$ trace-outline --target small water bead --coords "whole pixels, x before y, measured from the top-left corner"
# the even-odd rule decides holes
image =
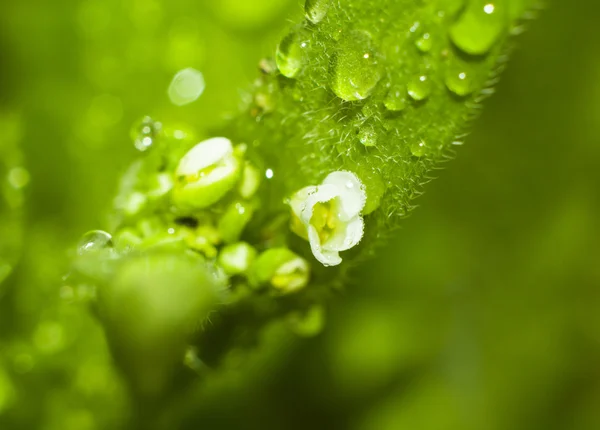
[[[78,245],[78,254],[81,255],[107,248],[112,246],[112,236],[108,233],[104,231],[100,230],[94,230],[88,232],[84,234],[80,241]]]
[[[412,144],[410,149],[412,154],[417,157],[422,157],[426,152],[426,147],[425,142],[421,141]]]
[[[472,79],[471,75],[465,71],[449,70],[446,75],[445,83],[448,89],[455,94],[462,97],[466,96],[470,94],[474,91]]]
[[[265,177],[268,179],[272,179],[274,176],[274,171],[272,169],[268,168],[265,172]]]
[[[384,100],[384,106],[390,111],[394,112],[398,112],[404,110],[406,106],[407,102],[405,94],[406,94],[406,90],[404,87],[400,88],[396,87],[392,87],[388,92]]]
[[[178,72],[173,78],[168,89],[168,95],[171,102],[172,103],[177,106],[183,106],[191,103],[197,100],[202,94],[205,88],[205,82],[203,74],[199,71],[193,68],[187,68]]]
[[[371,147],[376,146],[377,142],[377,132],[374,126],[370,125],[367,125],[360,128],[358,136],[360,141],[363,145],[367,147]]]
[[[155,121],[150,117],[146,116],[133,127],[131,131],[131,136],[134,142],[134,146],[140,151],[144,152],[153,146],[162,131],[162,123]]]
[[[413,100],[418,101],[422,101],[428,98],[431,92],[431,83],[429,79],[426,75],[421,75],[416,77],[409,82],[407,86],[408,93]]]
[[[301,29],[294,30],[284,37],[277,48],[276,55],[276,63],[281,74],[289,78],[294,78],[302,69],[306,63],[309,40],[308,33]]]
[[[425,33],[419,37],[415,42],[415,44],[419,51],[426,53],[430,51],[433,45],[432,37],[431,37],[430,33]]]
[[[306,0],[304,10],[305,8],[305,15],[308,20],[314,24],[321,22],[326,16],[330,6],[331,0]]]
[[[339,48],[332,62],[330,87],[335,94],[340,98],[347,101],[352,101],[361,100],[369,97],[371,93],[382,77],[382,73],[371,37],[367,33],[356,31],[341,39],[339,43]]]
[[[370,118],[378,116],[379,110],[378,105],[375,103],[366,103],[361,110],[361,112],[365,117],[366,118]]]
[[[488,1],[474,0],[470,4],[460,17],[453,25],[450,30],[450,38],[455,45],[464,52],[471,55],[482,55],[487,53],[494,45],[507,26],[507,15],[503,3],[499,2],[492,3]]]

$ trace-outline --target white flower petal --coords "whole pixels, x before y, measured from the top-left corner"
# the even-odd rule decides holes
[[[318,203],[325,203],[339,196],[339,189],[334,185],[322,185],[315,187],[314,191],[308,193],[306,198],[304,207],[301,210],[299,217],[304,224],[308,226],[313,215],[314,206]]]
[[[342,263],[338,252],[347,250],[359,243],[363,236],[364,230],[364,222],[360,214],[366,204],[366,194],[363,185],[354,173],[339,171],[328,175],[321,185],[305,187],[299,191],[291,198],[289,203],[293,212],[300,222],[294,225],[295,232],[302,237],[308,238],[313,254],[317,260],[326,266],[333,266]],[[319,231],[323,226],[311,224],[316,204],[330,202],[332,204],[322,210],[333,211],[326,216],[335,218],[328,222],[327,231]],[[325,242],[321,242],[322,237],[327,238]],[[306,236],[302,233],[304,228],[306,232]]]
[[[183,176],[194,175],[207,168],[218,163],[233,152],[233,146],[229,139],[222,137],[216,137],[204,141],[197,144],[184,155],[180,161],[176,171],[176,176]]]
[[[322,247],[320,242],[320,238],[318,233],[314,226],[310,226],[308,230],[308,234],[312,252],[316,259],[324,265],[327,266],[332,266],[339,265],[342,261],[337,251],[327,250]]]
[[[308,196],[316,192],[317,186],[308,186],[298,191],[293,195],[288,203],[290,206],[294,214],[299,218],[301,218],[302,214],[306,207]]]
[[[342,213],[339,214],[339,217],[342,221],[351,219],[360,213],[366,204],[366,195],[363,184],[353,173],[345,171],[337,171],[328,175],[323,182],[323,184],[336,186],[340,197],[340,209]]]

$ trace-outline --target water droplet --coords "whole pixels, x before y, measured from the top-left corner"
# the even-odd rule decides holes
[[[425,156],[426,148],[425,142],[421,141],[412,144],[410,149],[412,154],[417,157],[422,157],[424,154]]]
[[[425,33],[419,37],[415,42],[416,47],[422,52],[425,53],[430,51],[433,45],[432,38],[430,34],[431,33]]]
[[[131,131],[131,136],[134,142],[134,146],[140,151],[146,151],[154,144],[162,129],[162,124],[153,120],[148,116],[146,116],[133,127]]]
[[[81,255],[91,252],[103,249],[112,246],[112,236],[108,233],[104,231],[100,230],[94,230],[88,232],[84,234],[78,245],[78,254]]]
[[[378,115],[379,111],[378,105],[375,103],[366,103],[361,110],[362,114],[366,117],[364,118],[370,118],[375,117]]]
[[[196,101],[202,94],[205,88],[205,81],[202,73],[194,68],[186,68],[176,73],[171,82],[168,89],[168,95],[171,102],[172,103],[177,106],[182,106]]]
[[[466,53],[472,55],[481,55],[485,54],[492,48],[499,37],[506,27],[507,22],[504,8],[501,3],[491,3],[488,1],[477,0],[472,2],[450,29],[450,38],[457,47]]]
[[[291,31],[287,36],[285,36],[277,47],[276,58],[276,63],[282,75],[291,78],[295,77],[301,71],[305,64],[307,57],[307,53],[309,45],[309,38],[307,32],[300,29]]]
[[[270,168],[265,171],[265,177],[268,179],[272,179],[274,175],[274,171]]]
[[[450,69],[446,75],[445,82],[448,89],[455,94],[462,97],[467,95],[473,92],[474,88],[473,88],[471,75],[465,71],[457,70]]]
[[[389,110],[395,112],[401,111],[405,109],[406,105],[406,88],[392,87],[388,92],[384,100],[384,106]]]
[[[8,181],[13,188],[17,189],[21,189],[25,187],[29,183],[30,179],[30,174],[25,168],[21,167],[14,167],[9,171],[8,176]]]
[[[381,78],[382,74],[380,67],[371,37],[367,33],[361,32],[354,32],[341,40],[339,44],[339,49],[332,62],[331,79],[330,85],[333,92],[342,99],[348,101],[353,101],[365,99],[369,96]]]
[[[366,125],[362,127],[361,126],[358,137],[360,142],[367,147],[374,147],[377,143],[377,133],[375,129],[372,125]]]
[[[330,0],[306,0],[305,5],[305,15],[308,20],[314,24],[318,23],[324,19],[327,13],[330,6]]]
[[[416,77],[409,82],[407,86],[408,93],[413,100],[420,101],[427,99],[431,92],[431,84],[429,78],[425,75],[421,75]]]

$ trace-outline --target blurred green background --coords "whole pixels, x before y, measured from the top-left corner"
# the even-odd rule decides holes
[[[444,166],[394,240],[379,252],[377,259],[356,270],[353,284],[330,306],[326,330],[315,339],[298,341],[274,328],[248,363],[176,401],[172,416],[183,417],[182,428],[436,429],[600,429],[600,33],[596,30],[600,7],[596,2],[548,0],[546,8],[519,38],[508,69],[456,159]],[[285,29],[302,15],[298,0],[65,0],[58,2],[26,0],[5,3],[0,18],[0,146],[3,202],[1,207],[0,284],[0,429],[118,429],[129,411],[124,389],[114,370],[98,324],[85,308],[86,291],[74,290],[61,278],[68,272],[69,252],[82,232],[103,226],[119,175],[137,154],[129,138],[130,124],[147,114],[165,122],[191,124],[200,134],[234,114],[245,90],[258,74],[257,61],[271,54]],[[198,101],[182,108],[170,105],[166,92],[174,73],[189,66],[203,72],[207,88]]]

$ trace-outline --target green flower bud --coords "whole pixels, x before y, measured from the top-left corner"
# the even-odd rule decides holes
[[[308,262],[286,248],[273,248],[264,252],[259,256],[250,269],[249,278],[251,285],[256,288],[268,284],[274,289],[283,294],[292,293],[304,288],[308,283],[310,275],[310,267]]]
[[[142,239],[139,235],[134,229],[130,228],[124,228],[117,233],[113,238],[114,243],[116,248],[120,251],[136,247],[142,243]]]
[[[258,252],[250,245],[244,242],[238,242],[224,247],[219,254],[218,261],[221,266],[228,275],[237,275],[245,273],[249,268],[255,259]]]
[[[321,305],[314,305],[302,312],[294,312],[288,315],[286,319],[287,324],[293,332],[302,337],[312,337],[318,335],[322,331],[325,324],[325,308]]]
[[[244,167],[242,174],[242,179],[239,185],[238,190],[239,194],[245,199],[249,199],[254,196],[258,189],[260,185],[262,177],[261,173],[256,167],[251,164],[247,162]]]
[[[242,170],[239,155],[235,153],[231,143],[228,139],[221,137],[206,140],[198,144],[185,154],[178,164],[175,174],[177,180],[175,185],[173,198],[176,205],[186,209],[204,209],[214,204],[222,198],[237,184]]]
[[[220,292],[224,286],[224,279],[198,256],[160,252],[127,258],[120,264],[113,277],[99,288],[99,310],[109,341],[121,367],[136,395],[147,398],[155,398],[171,388],[174,375],[185,353],[189,334],[196,324],[206,318],[214,307],[221,301]]]
[[[233,243],[238,241],[243,231],[248,223],[251,219],[254,211],[251,205],[245,202],[237,201],[230,205],[220,219],[218,225],[218,231],[220,235],[225,243]]]
[[[150,198],[157,199],[162,197],[169,193],[173,189],[174,183],[172,177],[167,173],[160,173],[153,177],[150,181],[151,186],[147,194]]]
[[[132,192],[123,200],[121,209],[125,215],[131,217],[136,215],[142,211],[147,202],[147,197],[143,193],[137,192]]]
[[[213,258],[217,257],[217,250],[216,245],[222,242],[218,231],[211,225],[202,225],[197,228],[186,235],[186,241],[189,247],[201,253],[208,258]]]

